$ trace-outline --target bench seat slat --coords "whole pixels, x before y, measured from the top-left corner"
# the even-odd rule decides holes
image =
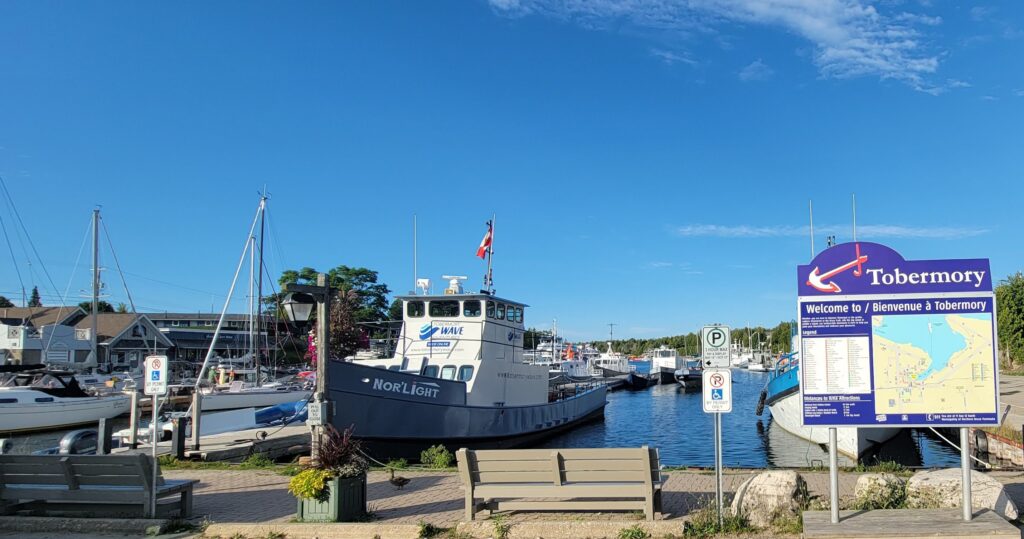
[[[638,448],[575,448],[571,449],[557,449],[565,460],[573,459],[639,459],[642,449]],[[511,460],[515,461],[524,460],[538,460],[549,461],[552,449],[512,449],[510,450],[480,450],[474,451],[474,456],[477,462]]]
[[[513,501],[504,501],[500,503],[501,510],[559,511],[576,510],[598,511],[613,510],[643,510],[645,501],[640,500],[596,501],[525,501],[515,500]]]
[[[474,481],[480,483],[524,483],[545,482],[552,483],[552,477],[549,464],[548,471],[539,472],[528,471],[520,472],[516,471],[500,472],[476,472],[471,474]]]
[[[643,498],[647,493],[644,483],[601,484],[597,483],[580,483],[578,484],[564,484],[560,486],[549,484],[530,485],[526,484],[480,484],[475,489],[475,493],[478,497],[531,498],[585,498],[632,497]]]

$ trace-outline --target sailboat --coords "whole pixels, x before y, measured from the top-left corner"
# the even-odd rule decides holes
[[[267,195],[263,194],[248,234],[247,239],[212,339],[195,385],[195,391],[201,393],[201,411],[210,411],[263,407],[308,400],[313,392],[299,383],[290,384],[265,383],[261,362],[262,352],[259,341],[260,327],[264,320],[262,305],[263,248]],[[210,364],[215,358],[215,349],[240,272],[248,257],[250,271],[249,279],[248,350],[241,358],[228,359],[221,372],[252,373],[251,377],[240,379],[232,379],[230,383],[218,385],[205,378],[207,373],[215,374],[216,367],[211,370]],[[239,369],[232,366],[240,361],[247,368]],[[257,242],[256,229],[259,224],[259,237]]]

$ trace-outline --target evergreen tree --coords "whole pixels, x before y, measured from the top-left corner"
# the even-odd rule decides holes
[[[28,303],[28,307],[43,307],[38,289],[35,285],[32,290],[30,298]]]
[[[7,298],[3,296],[0,296],[0,308],[11,308],[15,307],[14,303],[12,302]]]

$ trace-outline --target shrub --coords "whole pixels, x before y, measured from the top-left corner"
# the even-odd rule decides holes
[[[403,458],[398,459],[393,459],[388,461],[385,467],[392,469],[406,469],[408,466],[408,461]]]
[[[454,461],[454,457],[452,453],[446,449],[443,445],[439,444],[427,449],[421,452],[421,463],[429,468],[440,469],[451,467]]]
[[[349,427],[340,432],[331,425],[327,425],[319,449],[318,469],[330,471],[334,477],[356,477],[362,475],[369,469],[369,465],[363,454],[360,441],[353,437],[353,427]]]
[[[709,499],[696,511],[692,515],[690,519],[683,524],[683,536],[690,538],[706,538],[720,533],[731,534],[741,534],[756,531],[743,516],[735,515],[727,506],[724,511],[721,528],[719,526],[716,505],[714,499]]]
[[[239,466],[242,469],[258,469],[272,467],[275,463],[263,453],[255,453],[246,458]]]

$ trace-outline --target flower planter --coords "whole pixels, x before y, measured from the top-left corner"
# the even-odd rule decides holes
[[[298,498],[297,518],[305,522],[337,522],[356,521],[365,517],[366,506],[367,478],[365,473],[361,476],[345,478],[333,478],[326,482],[330,493],[327,501],[322,502],[315,499]]]

